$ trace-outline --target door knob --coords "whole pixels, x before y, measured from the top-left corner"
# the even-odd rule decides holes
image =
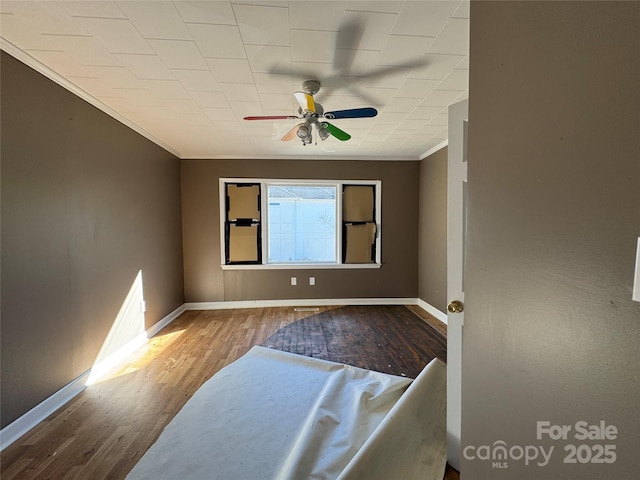
[[[464,308],[464,307],[463,303],[457,300],[453,300],[448,304],[447,309],[449,313],[459,313],[463,312]]]

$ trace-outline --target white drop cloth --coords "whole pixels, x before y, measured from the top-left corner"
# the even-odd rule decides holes
[[[408,379],[260,347],[253,347],[247,354],[218,372],[200,388],[168,425],[156,442],[128,475],[127,480],[152,479],[186,480],[191,479],[253,480],[264,479],[337,479],[349,464],[345,478],[374,478],[358,476],[362,465],[358,452],[372,435],[395,404],[412,382]],[[384,439],[374,440],[374,448],[379,449]],[[411,456],[415,456],[414,442],[410,442]],[[437,416],[443,415],[442,406],[437,406]],[[394,436],[399,434],[392,428],[386,427]],[[403,442],[395,437],[394,445]]]

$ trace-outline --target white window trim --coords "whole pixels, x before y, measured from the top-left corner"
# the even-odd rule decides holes
[[[332,269],[375,269],[382,267],[381,258],[382,243],[381,238],[381,199],[382,193],[381,180],[328,180],[306,179],[279,179],[230,177],[228,178],[219,178],[220,255],[222,270],[283,270],[304,269],[309,270]],[[338,263],[268,263],[268,220],[264,216],[267,211],[267,186],[272,184],[285,185],[337,185],[336,206],[336,251]],[[226,213],[224,209],[226,204],[225,187],[226,183],[247,183],[260,184],[261,200],[262,260],[263,264],[224,264],[225,254],[225,223]],[[342,263],[342,189],[343,185],[375,185],[376,239],[376,254],[375,263],[349,264]]]

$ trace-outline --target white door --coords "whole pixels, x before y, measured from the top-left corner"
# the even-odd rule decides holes
[[[466,196],[467,176],[466,147],[468,116],[468,99],[449,106],[448,114],[449,123],[448,130],[448,188],[447,219],[447,296],[448,300],[447,327],[447,424],[448,462],[456,469],[460,470],[461,442],[461,387],[462,365],[462,343],[464,311],[464,273],[466,226]]]

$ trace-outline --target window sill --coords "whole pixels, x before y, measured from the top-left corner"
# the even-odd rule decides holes
[[[317,264],[251,264],[221,265],[221,270],[312,270],[335,269],[376,269],[381,267],[382,265],[378,263],[348,264],[319,263]]]

